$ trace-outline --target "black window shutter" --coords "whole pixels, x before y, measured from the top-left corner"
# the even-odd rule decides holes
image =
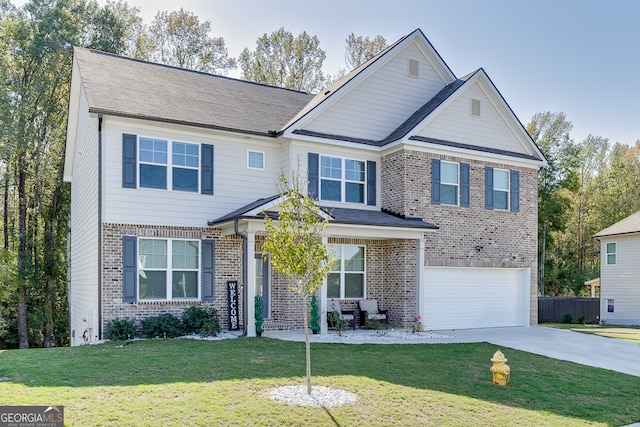
[[[202,243],[202,258],[201,262],[202,280],[202,301],[214,301],[214,286],[215,282],[214,277],[214,240],[204,240]]]
[[[130,236],[124,236],[122,240],[122,255],[123,263],[122,267],[123,275],[123,302],[132,302],[136,301],[137,273],[137,246],[136,237]]]
[[[376,161],[367,161],[367,168],[366,172],[367,174],[367,205],[375,206],[376,204]]]
[[[461,188],[460,203],[462,207],[470,207],[470,165],[466,163],[461,163]]]
[[[511,171],[511,212],[520,212],[519,199],[520,194],[519,185],[519,171]]]
[[[493,210],[493,167],[485,167],[485,208],[489,210]]]
[[[214,194],[214,146],[209,144],[201,144],[201,194],[212,195]]]
[[[137,176],[136,172],[137,166],[137,136],[129,134],[122,134],[122,188],[136,188],[137,182]]]
[[[310,197],[315,200],[318,200],[319,196],[319,155],[316,153],[308,153],[308,192]]]
[[[431,167],[432,171],[431,199],[431,203],[436,205],[440,205],[440,185],[441,183],[440,160],[436,159],[432,159],[432,163]]]

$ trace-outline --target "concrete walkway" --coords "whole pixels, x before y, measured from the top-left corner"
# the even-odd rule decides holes
[[[397,343],[414,344],[460,343],[467,342],[488,342],[502,348],[508,359],[508,347],[553,358],[624,373],[640,377],[640,344],[593,335],[539,326],[525,327],[438,331],[415,334],[408,332],[392,332],[382,335],[370,330],[345,331],[341,337],[333,331],[326,335],[311,335],[311,342],[336,342],[356,344],[370,343],[381,344]],[[290,331],[265,332],[263,336],[292,341],[304,341],[304,331]]]

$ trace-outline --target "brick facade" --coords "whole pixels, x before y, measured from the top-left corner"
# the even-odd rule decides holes
[[[133,320],[137,322],[147,317],[168,313],[180,317],[185,309],[192,305],[214,306],[220,315],[222,329],[228,329],[229,325],[227,302],[227,280],[236,280],[241,284],[242,276],[242,240],[237,236],[221,237],[218,229],[205,228],[175,227],[159,227],[139,225],[105,224],[103,228],[102,304],[102,323],[103,330],[107,323],[116,318],[120,318]],[[182,239],[215,240],[215,278],[214,301],[210,302],[192,301],[140,301],[133,303],[123,302],[122,261],[122,236]]]
[[[437,155],[419,151],[399,150],[382,158],[381,164],[382,188],[382,208],[397,214],[420,218],[438,226],[440,230],[426,233],[424,266],[521,268],[531,268],[531,299],[530,318],[531,324],[537,324],[537,169],[517,167],[505,164],[470,160],[466,158]],[[470,208],[431,204],[431,158],[470,164]],[[485,170],[486,166],[511,170],[518,170],[520,174],[520,209],[517,213],[485,209]]]

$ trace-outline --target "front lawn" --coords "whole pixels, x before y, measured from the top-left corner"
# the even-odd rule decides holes
[[[637,343],[640,343],[640,328],[636,327],[613,326],[605,325],[561,324],[544,324],[540,326],[554,327],[554,328],[570,330],[576,332],[591,334],[602,336],[610,338],[621,339]]]
[[[640,401],[637,397],[640,378],[552,359],[502,347],[512,371],[511,383],[506,388],[491,384],[490,359],[498,347],[486,343],[460,344],[351,345],[347,344],[312,344],[312,371],[314,384],[344,389],[358,395],[358,401],[352,405],[330,408],[294,406],[272,401],[267,395],[272,388],[285,385],[303,385],[305,375],[304,344],[263,338],[218,341],[196,341],[183,339],[136,341],[126,346],[116,343],[70,348],[13,350],[0,353],[0,375],[11,379],[0,383],[0,405],[65,405],[65,424],[75,426],[160,426],[211,425],[264,426],[284,425],[351,426],[420,426],[439,425],[462,426],[618,426],[640,421]]]

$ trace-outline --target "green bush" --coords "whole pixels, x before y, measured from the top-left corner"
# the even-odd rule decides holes
[[[104,334],[104,338],[110,340],[128,340],[133,338],[136,334],[136,329],[133,320],[121,319],[116,318],[107,323]]]
[[[185,309],[182,315],[182,329],[185,334],[198,334],[204,336],[216,336],[220,331],[219,315],[214,307],[205,308],[200,306],[192,306],[186,309]]]
[[[562,323],[567,324],[571,324],[573,321],[573,317],[570,313],[566,313],[563,317],[561,321]]]
[[[174,338],[183,335],[182,322],[172,314],[166,313],[161,315],[147,318],[142,320],[142,333],[145,338],[153,338],[157,337],[164,338]]]

